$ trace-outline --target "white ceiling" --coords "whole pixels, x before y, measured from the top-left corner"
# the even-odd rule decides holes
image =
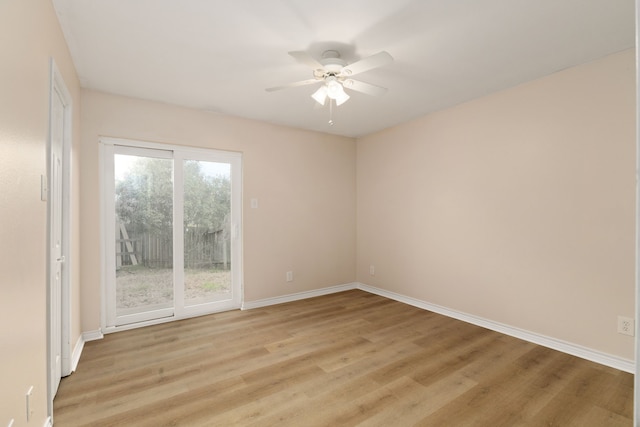
[[[634,0],[325,0],[317,2],[306,0],[53,0],[83,88],[175,104],[305,129],[349,136],[362,136],[420,116],[634,46]],[[318,59],[326,49],[338,50],[349,63],[383,50],[395,57],[393,64],[358,75],[359,80],[389,88],[381,98],[353,92],[350,100],[333,111],[335,125],[328,126],[329,108],[317,108],[311,96],[316,86],[303,86],[270,93],[263,89],[312,78],[312,71],[289,56],[288,51],[307,51]]]

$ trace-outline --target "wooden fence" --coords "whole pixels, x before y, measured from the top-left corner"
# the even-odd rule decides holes
[[[171,268],[173,264],[173,242],[171,233],[156,233],[144,232],[138,233],[133,230],[129,230],[124,223],[118,223],[116,229],[116,261],[117,267],[140,265],[151,268]],[[222,229],[214,231],[207,229],[193,227],[184,232],[184,268],[230,269],[230,241],[228,229]]]

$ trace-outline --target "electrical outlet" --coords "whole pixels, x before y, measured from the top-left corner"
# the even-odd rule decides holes
[[[374,265],[370,265],[369,269],[369,273],[371,276],[375,276],[375,267]]]
[[[635,335],[635,328],[634,319],[622,316],[618,316],[618,333],[633,336]]]
[[[286,281],[288,282],[292,282],[293,280],[293,272],[291,271],[287,271],[286,274]]]

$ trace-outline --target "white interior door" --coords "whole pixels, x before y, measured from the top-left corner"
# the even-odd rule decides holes
[[[67,116],[65,112],[67,105],[64,94],[55,83],[52,88],[51,99],[50,126],[50,160],[48,186],[49,220],[49,280],[50,340],[49,344],[50,362],[50,391],[51,397],[55,396],[63,373],[62,360],[62,298],[63,276],[65,272],[64,229],[64,204],[63,199],[64,175],[65,161],[64,151],[66,124]]]
[[[51,317],[53,322],[51,342],[52,346],[53,378],[53,394],[56,392],[62,375],[61,314],[61,301],[62,271],[65,260],[62,249],[62,178],[63,161],[62,152],[62,131],[60,123],[64,114],[64,106],[57,95],[53,103],[54,108],[53,113],[54,122],[52,130],[51,165],[50,195],[51,211],[51,245],[50,249],[51,259],[51,275],[50,279],[51,293]]]

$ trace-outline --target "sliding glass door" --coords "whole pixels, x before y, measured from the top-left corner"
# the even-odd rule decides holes
[[[184,181],[184,215],[183,219],[184,265],[184,295],[185,307],[229,299],[232,290],[231,283],[231,211],[230,207],[231,193],[231,165],[226,163],[187,159],[183,161]]]
[[[103,138],[101,142],[103,175],[105,300],[106,328],[170,318],[179,318],[239,307],[241,302],[240,197],[241,159],[239,154],[212,150],[192,149],[131,141]]]
[[[114,192],[111,196],[114,200],[113,220],[115,228],[115,313],[118,318],[133,322],[171,316],[174,312],[173,271],[173,166],[170,152],[166,151],[126,147],[118,147],[114,154]]]

